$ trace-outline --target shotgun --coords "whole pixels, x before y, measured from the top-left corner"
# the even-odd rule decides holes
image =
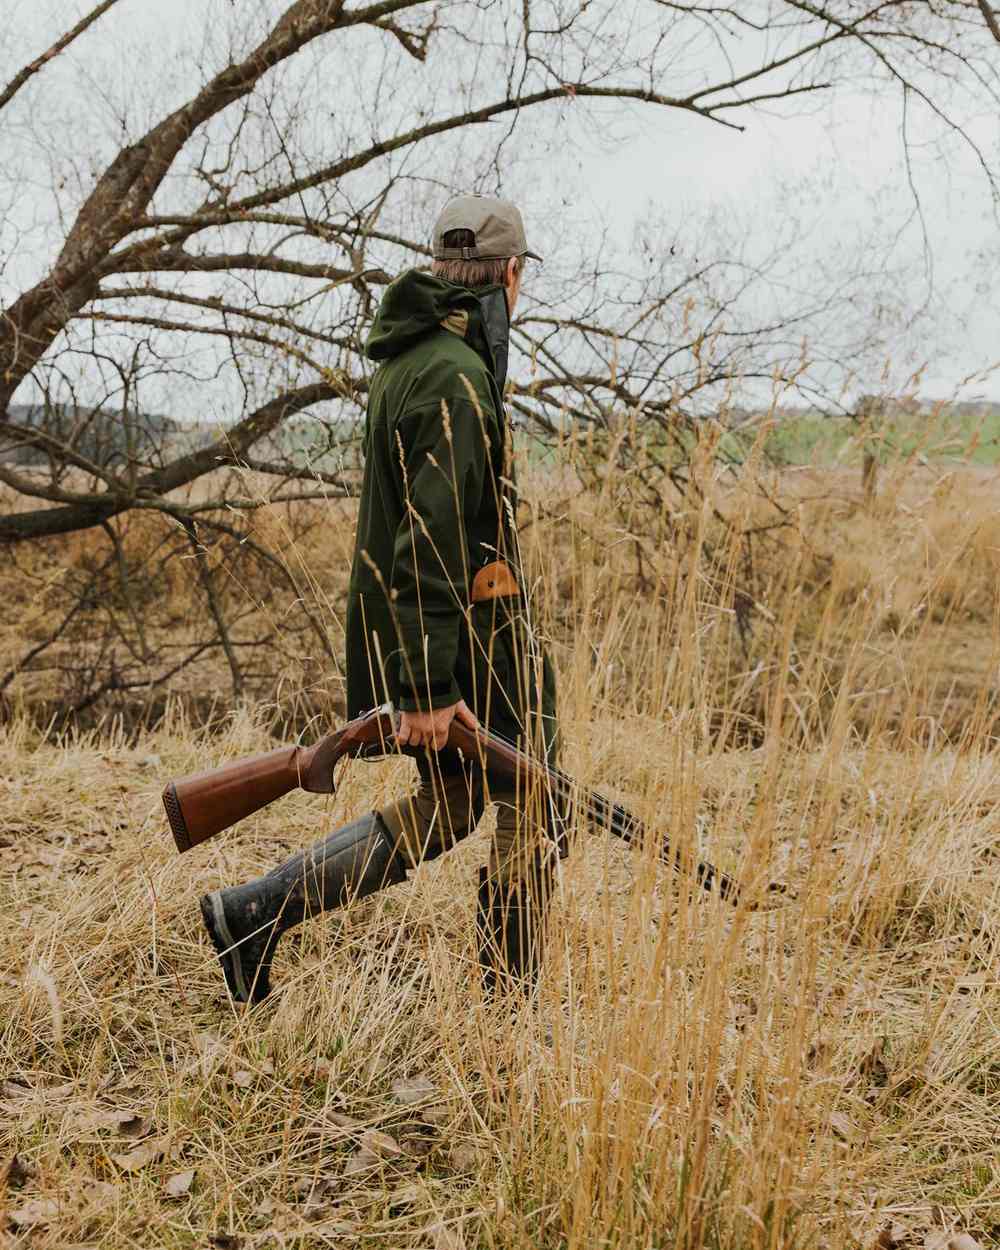
[[[375,758],[397,753],[394,738],[397,716],[391,705],[385,705],[356,718],[310,747],[288,746],[168,783],[161,795],[178,851],[185,852],[297,788],[312,793],[332,794],[335,790],[335,769],[340,760],[350,757]],[[632,844],[640,844],[648,835],[644,826],[626,809],[595,791],[579,786],[570,776],[520,749],[517,745],[482,727],[473,731],[453,719],[444,750],[457,751],[467,759],[476,760],[489,776],[513,780],[517,784],[542,784],[559,805],[575,806],[586,814],[592,824]],[[740,901],[739,883],[708,862],[698,862],[691,866],[698,884],[736,906]],[[672,851],[666,838],[660,840],[659,857],[680,872],[689,868],[681,851]]]

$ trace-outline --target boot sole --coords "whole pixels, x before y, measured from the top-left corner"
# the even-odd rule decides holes
[[[218,955],[230,993],[237,1001],[248,1003],[252,1001],[252,996],[246,982],[238,948],[227,925],[220,891],[216,891],[202,897],[200,904],[204,924]]]

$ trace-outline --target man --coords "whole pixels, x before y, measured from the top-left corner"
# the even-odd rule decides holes
[[[441,749],[453,718],[473,728],[479,721],[554,758],[556,745],[554,681],[550,665],[533,638],[517,550],[509,431],[503,407],[510,317],[518,299],[525,257],[539,259],[527,246],[521,215],[513,203],[489,197],[462,196],[447,204],[434,228],[432,273],[410,270],[388,287],[367,342],[367,355],[381,364],[372,381],[367,416],[364,477],[347,612],[348,713],[352,716],[388,701],[400,710],[397,744],[418,759],[419,789],[406,800],[364,815],[257,880],[210,894],[200,901],[204,921],[221,961],[230,992],[237,1001],[258,1001],[268,994],[271,959],[280,934],[306,917],[405,880],[409,869],[436,857],[473,831],[488,801],[498,802],[497,828],[488,865],[480,870],[476,938],[486,992],[534,985],[552,880],[555,815],[549,795],[494,787],[476,765]]]

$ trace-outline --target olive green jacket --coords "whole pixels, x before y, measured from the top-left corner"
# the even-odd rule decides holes
[[[409,712],[447,706],[464,698],[477,714],[499,732],[515,738],[524,728],[527,714],[542,707],[547,747],[554,741],[554,689],[550,664],[529,641],[524,599],[470,605],[470,585],[478,569],[500,558],[517,572],[516,545],[512,529],[514,487],[509,472],[509,432],[501,399],[509,330],[504,292],[499,286],[475,292],[425,273],[409,270],[387,288],[367,342],[367,355],[380,363],[370,388],[365,437],[365,468],[347,610],[348,713],[352,716],[387,701]]]

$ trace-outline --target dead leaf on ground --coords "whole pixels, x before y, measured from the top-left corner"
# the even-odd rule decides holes
[[[853,1135],[854,1129],[849,1119],[844,1113],[835,1111],[830,1114],[829,1121],[830,1126],[837,1135],[845,1141],[850,1140]]]
[[[35,1175],[35,1169],[30,1165],[24,1162],[19,1155],[15,1153],[0,1172],[0,1188],[12,1187],[12,1188],[21,1186]]]
[[[426,1107],[421,1108],[420,1115],[423,1120],[432,1126],[442,1126],[450,1123],[453,1117],[453,1108],[443,1102]]]
[[[16,1119],[22,1131],[30,1130],[44,1115],[52,1114],[54,1104],[60,1103],[78,1092],[76,1084],[71,1082],[52,1086],[31,1086],[21,1080],[15,1079],[0,1082],[0,1112]]]
[[[438,1137],[435,1131],[427,1125],[420,1124],[400,1134],[400,1143],[407,1154],[416,1158],[422,1158],[430,1155],[438,1144]]]
[[[41,1224],[46,1224],[58,1218],[60,1210],[59,1203],[52,1199],[35,1199],[28,1202],[21,1207],[8,1212],[8,1219],[19,1229]]]
[[[178,1198],[187,1195],[191,1188],[195,1175],[195,1169],[189,1169],[172,1175],[165,1181],[164,1190],[167,1197]]]
[[[427,1190],[419,1184],[408,1184],[397,1188],[390,1195],[388,1201],[391,1210],[404,1208],[419,1205],[427,1200]]]
[[[314,1235],[328,1237],[348,1237],[357,1238],[362,1228],[361,1222],[347,1218],[335,1208],[330,1215],[322,1217],[312,1226]]]
[[[137,1140],[147,1135],[153,1127],[151,1119],[136,1113],[120,1121],[118,1128],[118,1135],[128,1139]]]
[[[384,1132],[373,1129],[367,1129],[361,1136],[361,1142],[362,1148],[379,1157],[397,1157],[405,1153],[403,1148],[396,1139]]]
[[[898,1222],[893,1222],[884,1227],[880,1232],[876,1242],[877,1250],[895,1250],[904,1245],[908,1238],[908,1230]]]
[[[140,1144],[127,1153],[116,1154],[111,1156],[114,1163],[123,1171],[130,1172],[140,1170],[162,1156],[167,1150],[169,1146],[169,1139],[163,1138],[154,1138]]]
[[[38,1087],[37,1092],[41,1094],[48,1100],[63,1100],[79,1092],[76,1082],[66,1082],[46,1087],[46,1086]]]
[[[391,1091],[395,1100],[401,1104],[407,1106],[417,1104],[432,1096],[436,1091],[434,1084],[426,1074],[419,1074],[411,1078],[402,1078],[392,1082]]]
[[[340,1187],[339,1179],[331,1176],[307,1176],[301,1178],[292,1185],[291,1190],[292,1195],[301,1203],[300,1209],[308,1213],[324,1206]]]
[[[236,1072],[233,1077],[233,1083],[238,1087],[244,1089],[249,1088],[254,1082],[254,1075],[249,1071],[244,1069]]]
[[[380,1162],[380,1157],[365,1147],[350,1156],[345,1165],[343,1175],[348,1176],[359,1174],[377,1166]]]
[[[927,1233],[924,1240],[924,1250],[982,1250],[980,1243],[967,1232],[950,1232],[946,1230],[936,1229]]]
[[[211,1076],[223,1061],[227,1053],[227,1048],[216,1033],[209,1031],[204,1031],[197,1034],[194,1039],[195,1048],[198,1052],[198,1057],[192,1066],[200,1071],[205,1080]]]
[[[80,1112],[72,1117],[72,1130],[78,1133],[87,1134],[103,1129],[110,1129],[122,1137],[135,1140],[145,1136],[150,1130],[152,1125],[150,1120],[131,1110],[92,1109]]]
[[[450,1227],[440,1222],[427,1227],[426,1234],[430,1237],[433,1250],[466,1250],[466,1244],[460,1228],[454,1226]]]
[[[449,1160],[453,1168],[459,1172],[473,1172],[481,1166],[485,1157],[485,1152],[473,1142],[467,1141],[460,1141],[453,1144],[449,1151]]]
[[[858,1070],[860,1075],[876,1087],[882,1087],[886,1085],[889,1075],[889,1071],[886,1056],[885,1039],[883,1038],[874,1044],[870,1050],[859,1061]]]
[[[109,1203],[113,1203],[119,1190],[118,1186],[110,1182],[93,1179],[87,1182],[79,1191],[79,1195],[89,1207],[106,1207]]]
[[[331,1124],[336,1127],[347,1130],[361,1130],[363,1126],[363,1122],[344,1113],[331,1109],[327,1109],[324,1113],[324,1118]]]

